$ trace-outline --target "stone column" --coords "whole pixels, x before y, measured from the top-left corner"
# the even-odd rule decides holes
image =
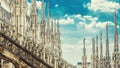
[[[45,50],[43,50],[43,59],[45,62]]]
[[[56,68],[60,68],[58,66],[58,58],[56,58]]]
[[[0,68],[2,68],[2,64],[1,60],[2,60],[0,56]],[[0,51],[2,51],[3,50],[0,46]],[[1,39],[0,38],[0,40],[1,40]]]
[[[57,63],[56,58],[54,58],[54,68],[57,68],[56,63],[56,61]]]
[[[49,64],[52,65],[52,57],[50,53]]]
[[[50,64],[50,53],[48,51],[47,56],[47,63]]]

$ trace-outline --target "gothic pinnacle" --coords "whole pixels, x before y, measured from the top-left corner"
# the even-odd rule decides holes
[[[100,68],[103,68],[103,52],[102,39],[102,32],[100,32]]]
[[[90,67],[95,68],[95,41],[93,37],[92,40],[92,66]]]
[[[43,21],[44,19],[44,0],[42,0],[41,9],[41,17]]]
[[[48,21],[50,21],[50,5],[48,1]]]
[[[114,23],[115,27],[114,25],[115,30],[114,35],[114,51],[118,51],[117,52],[119,51],[118,42],[118,32],[116,19],[116,12],[114,12]]]
[[[54,32],[56,36],[57,30],[57,19],[55,19],[54,22]]]
[[[59,24],[59,20],[57,18],[57,32],[60,33]]]
[[[96,37],[96,57],[98,57],[98,34]]]
[[[48,1],[48,18],[47,25],[47,29],[48,33],[50,29],[50,10],[49,6],[50,6]]]
[[[106,56],[109,56],[109,45],[108,32],[108,22],[106,25]]]
[[[98,48],[98,34],[96,37],[96,68],[100,67],[99,66],[98,63],[99,65],[99,58],[98,53],[99,55]]]
[[[85,56],[85,39],[84,37],[83,41],[84,49],[83,47],[84,54]]]
[[[101,51],[103,51],[102,47],[103,49],[102,44],[102,32],[100,32],[100,55],[101,59],[103,56],[103,52]]]
[[[114,12],[114,19],[115,29],[117,29],[117,25],[116,18],[116,12]]]
[[[105,68],[111,68],[111,64],[110,66],[111,62],[111,59],[109,53],[109,45],[108,32],[108,22],[106,25],[106,53],[105,64]]]
[[[83,61],[82,68],[87,68],[87,59],[86,54],[85,41],[85,37],[83,40],[83,46],[84,44],[83,49],[83,58],[82,56]]]
[[[93,37],[92,39],[92,48],[94,56],[93,54],[94,58],[95,56],[95,41]]]

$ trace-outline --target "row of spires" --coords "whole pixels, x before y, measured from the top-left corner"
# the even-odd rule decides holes
[[[54,47],[57,47],[56,51],[57,49],[61,49],[59,50],[62,51],[61,48],[60,32],[59,25],[59,20],[57,19],[52,19],[51,21],[50,16],[50,5],[48,1],[48,18],[49,19],[45,20],[45,16],[44,14],[45,10],[44,7],[45,9],[44,4],[44,0],[42,0],[41,9],[41,21],[39,24],[38,19],[39,21],[38,16],[38,11],[36,0],[30,0],[32,1],[30,7],[30,15],[27,15],[27,6],[28,8],[26,0],[14,0],[12,1],[13,5],[11,5],[11,21],[13,24],[14,25],[13,29],[15,30],[15,34],[19,33],[20,34],[22,35],[18,38],[17,38],[20,42],[21,45],[23,40],[24,40],[22,36],[24,36],[30,38],[30,40],[31,40],[36,43],[39,44],[45,48],[46,46],[46,49],[50,47],[47,46],[52,45],[51,48],[51,49]],[[27,5],[25,6],[23,8],[23,5]],[[52,51],[53,51],[53,50],[50,50]]]
[[[95,48],[95,40],[93,37],[92,40],[92,58],[91,56],[92,59],[91,64],[91,68],[119,68],[120,66],[120,55],[118,41],[118,30],[116,20],[116,11],[114,14],[114,26],[115,30],[114,35],[114,48],[113,52],[112,59],[111,58],[110,54],[109,53],[109,44],[108,29],[108,22],[106,25],[106,50],[105,57],[103,57],[103,49],[102,36],[102,32],[100,32],[100,57],[99,57],[98,53],[99,55],[98,48],[98,35],[96,36],[96,51]],[[83,46],[84,44],[83,51],[83,57],[82,60],[83,58],[82,68],[87,68],[87,59],[86,54],[85,41],[85,37],[83,40]],[[111,60],[113,61],[112,62],[111,64]],[[113,63],[113,66],[112,64]]]
[[[55,44],[51,44],[54,45],[53,48],[54,50],[56,45],[58,45],[58,50],[59,48],[61,52],[61,45],[60,47],[61,42],[60,39],[60,34],[59,23],[58,19],[56,19],[52,20],[54,19],[50,20],[50,8],[49,10],[50,6],[50,5],[48,1],[48,17],[47,21],[45,21],[44,14],[45,10],[44,7],[44,0],[42,0],[41,9],[41,17],[40,30],[40,35],[41,41],[43,44],[41,45],[45,45],[46,43],[50,43],[50,42]],[[35,3],[36,1],[36,0],[32,0],[35,1],[32,3],[37,4]],[[59,56],[61,56],[61,54],[59,51]],[[57,44],[54,43],[57,42]],[[56,52],[55,50],[54,53]]]

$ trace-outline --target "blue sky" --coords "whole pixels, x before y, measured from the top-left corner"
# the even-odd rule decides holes
[[[98,35],[98,37],[101,30],[103,33],[103,46],[105,50],[105,27],[106,23],[109,23],[109,30],[110,48],[110,53],[111,55],[113,50],[113,46],[114,26],[113,19],[114,21],[114,11],[118,12],[117,13],[117,20],[119,33],[119,37],[120,39],[120,0],[50,0],[45,0],[45,6],[47,6],[48,1],[50,2],[50,10],[52,14],[51,17],[56,18],[54,17],[59,17],[60,26],[61,34],[61,38],[62,44],[61,44],[63,52],[63,58],[65,59],[72,64],[75,65],[78,63],[76,62],[81,62],[82,56],[82,50],[83,46],[82,42],[83,38],[86,38],[87,57],[88,61],[90,61],[91,53],[91,39],[96,37],[94,36]],[[40,15],[41,5],[41,0],[37,0],[37,6],[39,10],[39,17]],[[28,6],[31,1],[32,0],[28,0]],[[47,16],[47,13],[44,14]],[[120,40],[119,39],[119,44],[120,44]],[[45,11],[47,12],[47,8]]]

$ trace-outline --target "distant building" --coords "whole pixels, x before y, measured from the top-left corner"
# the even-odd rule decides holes
[[[78,62],[76,68],[82,68],[82,62]],[[91,63],[89,62],[87,62],[87,66],[86,64],[87,68],[91,68]]]

